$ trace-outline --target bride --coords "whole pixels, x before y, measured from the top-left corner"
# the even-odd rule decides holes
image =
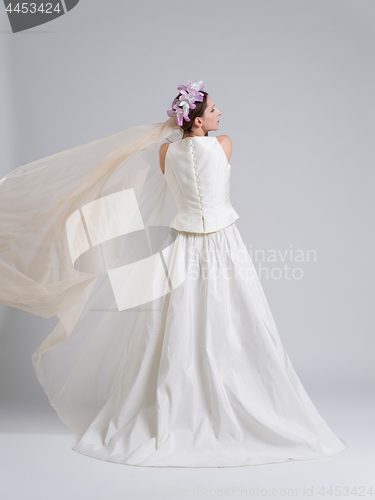
[[[304,389],[285,350],[259,280],[236,223],[240,217],[229,200],[232,143],[227,135],[211,136],[207,133],[218,130],[221,112],[200,82],[181,85],[165,123],[142,125],[15,169],[0,182],[0,213],[9,215],[0,220],[0,268],[3,278],[0,293],[0,302],[46,317],[57,315],[60,322],[32,356],[36,375],[61,420],[78,436],[72,449],[89,457],[129,465],[169,467],[227,467],[315,459],[334,455],[348,449],[348,444],[328,427]]]

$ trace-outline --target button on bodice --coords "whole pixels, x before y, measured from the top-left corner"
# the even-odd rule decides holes
[[[231,168],[223,149],[216,137],[201,136],[185,138],[170,144],[167,151],[165,165],[165,177],[176,205],[177,212],[170,226],[178,230],[196,233],[209,233],[225,228],[240,217],[231,205],[229,193],[230,189],[230,174]]]

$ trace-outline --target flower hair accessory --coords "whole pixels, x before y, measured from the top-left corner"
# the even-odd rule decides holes
[[[200,92],[204,87],[201,81],[195,83],[190,80],[187,85],[180,85],[176,88],[181,92],[178,98],[174,99],[172,107],[173,109],[167,111],[168,116],[172,117],[176,116],[177,125],[182,127],[184,118],[186,122],[190,120],[188,116],[190,109],[195,109],[196,107],[195,101],[203,102],[204,94]]]

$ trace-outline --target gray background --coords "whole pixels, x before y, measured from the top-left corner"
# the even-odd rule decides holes
[[[285,264],[303,269],[303,279],[267,279],[260,277],[281,337],[299,377],[312,398],[337,433],[350,442],[350,436],[339,427],[349,414],[360,427],[369,415],[374,385],[374,343],[373,326],[374,278],[373,213],[375,46],[375,1],[349,0],[146,1],[82,0],[70,13],[45,25],[12,35],[4,9],[0,8],[1,89],[2,94],[0,178],[21,165],[43,157],[145,123],[165,121],[179,84],[201,80],[222,113],[219,131],[209,135],[229,134],[233,142],[231,200],[241,217],[236,224],[249,251],[316,250],[316,262],[263,262],[253,258],[255,267],[282,268]],[[34,374],[30,356],[57,323],[57,318],[44,319],[0,304],[0,390],[3,432],[42,432],[30,415],[44,422],[44,430],[62,434],[69,432],[56,416]],[[367,393],[366,397],[356,401],[355,395]],[[332,407],[339,412],[329,420]]]

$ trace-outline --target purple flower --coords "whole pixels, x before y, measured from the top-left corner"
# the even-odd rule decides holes
[[[183,120],[190,121],[188,115],[190,109],[195,109],[196,107],[195,101],[203,102],[204,94],[200,92],[204,87],[202,81],[197,82],[195,83],[191,80],[189,80],[188,85],[180,85],[176,88],[181,92],[179,98],[174,99],[172,107],[173,109],[167,111],[167,114],[170,118],[176,116],[176,119],[178,126],[182,126]]]

